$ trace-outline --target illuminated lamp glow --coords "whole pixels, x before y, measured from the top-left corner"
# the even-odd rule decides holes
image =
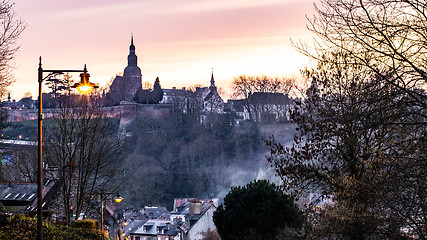
[[[118,203],[120,203],[123,199],[124,198],[119,195],[121,194],[117,194],[117,197],[114,198],[114,201]]]
[[[80,74],[80,78],[81,78],[80,82],[77,83],[72,86],[72,88],[76,88],[80,93],[85,94],[90,93],[94,88],[98,88],[100,86],[94,85],[96,84],[90,82],[89,79],[90,75],[87,71],[86,64],[84,67],[84,72]]]

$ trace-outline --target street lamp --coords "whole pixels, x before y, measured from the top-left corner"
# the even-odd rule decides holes
[[[116,197],[114,198],[115,202],[119,203],[123,200],[123,196],[122,198],[119,193],[118,193]]]
[[[106,196],[116,194],[116,197],[114,197],[114,200],[116,203],[120,203],[123,199],[119,193],[108,192],[104,192],[102,190],[100,194],[101,196],[101,230],[103,233],[104,229],[104,223],[103,225],[104,219],[103,213],[104,209],[104,195]],[[115,234],[115,229],[114,232],[113,230],[114,234]],[[114,216],[113,217],[114,219]],[[115,237],[114,238],[115,240]]]
[[[43,209],[43,185],[42,176],[43,178],[42,170],[43,166],[42,151],[42,122],[43,118],[42,111],[42,84],[44,80],[56,74],[62,74],[66,72],[80,72],[81,82],[82,84],[75,87],[80,91],[84,93],[88,93],[94,88],[99,87],[89,81],[89,75],[85,65],[83,70],[45,70],[42,68],[41,57],[39,58],[38,77],[39,88],[38,107],[38,161],[37,184],[37,240],[43,240],[42,222],[43,218],[42,213],[43,215],[42,207]],[[79,86],[89,86],[90,90],[86,87],[81,90],[79,88]],[[43,73],[48,73],[48,75],[43,78]]]
[[[86,66],[85,64],[83,73],[80,74],[81,81],[73,85],[72,88],[76,88],[80,93],[85,94],[90,93],[94,88],[98,88],[100,86],[94,85],[96,84],[90,82],[89,79],[90,75],[87,71]]]

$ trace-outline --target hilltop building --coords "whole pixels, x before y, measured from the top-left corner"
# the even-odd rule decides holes
[[[108,103],[112,105],[118,105],[122,101],[126,101],[130,102],[134,100],[135,95],[139,89],[142,89],[142,74],[140,69],[137,64],[138,59],[135,53],[135,47],[133,41],[133,35],[131,38],[131,44],[129,48],[128,63],[127,67],[124,70],[123,76],[116,76],[111,85],[109,91],[106,96]]]
[[[215,113],[224,113],[224,101],[218,93],[215,83],[213,71],[212,73],[209,87],[196,87],[196,89],[192,91],[184,88],[180,89],[175,88],[169,89],[163,89],[163,99],[159,102],[161,103],[173,104],[174,108],[186,113],[201,112],[202,114]]]
[[[212,73],[209,87],[199,88],[195,89],[197,94],[201,98],[203,106],[202,107],[202,111],[206,113],[223,113],[224,107],[224,102],[220,95],[218,93],[214,78],[213,71],[212,72]]]

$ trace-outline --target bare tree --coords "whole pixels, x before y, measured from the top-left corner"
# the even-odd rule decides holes
[[[2,0],[0,3],[0,17],[1,21],[0,24],[1,28],[0,41],[0,97],[2,97],[7,93],[6,89],[13,81],[13,76],[12,71],[13,67],[11,61],[15,55],[19,48],[17,42],[22,31],[26,28],[26,24],[22,20],[18,19],[13,8],[13,3],[11,3],[7,0]]]
[[[241,75],[238,77],[234,78],[232,87],[233,89],[233,96],[236,98],[241,98],[246,100],[245,108],[248,112],[251,119],[258,121],[261,115],[285,115],[278,112],[287,112],[288,108],[285,99],[290,92],[296,87],[296,78],[278,77],[269,77],[264,75],[258,76],[249,76]],[[269,110],[274,109],[274,112]]]
[[[100,191],[106,187],[113,189],[121,182],[117,180],[123,178],[120,171],[122,165],[121,144],[117,136],[116,130],[112,128],[112,123],[101,109],[91,104],[88,98],[82,97],[76,102],[72,101],[61,104],[58,112],[49,125],[45,152],[48,164],[58,167],[58,178],[60,182],[60,194],[64,209],[64,213],[68,222],[70,218],[70,206],[72,206],[77,216],[81,213],[85,213],[88,209],[90,199],[95,198]]]
[[[340,52],[348,56],[343,64],[348,65],[352,64],[366,69],[376,74],[382,81],[386,81],[396,87],[400,88],[409,94],[417,104],[425,108],[427,100],[425,95],[415,89],[425,88],[427,83],[427,60],[425,56],[427,52],[427,3],[423,0],[320,0],[320,6],[314,5],[317,15],[309,20],[308,28],[315,36],[315,42],[311,46],[305,43],[295,44],[302,53],[320,61],[325,62],[335,59],[324,58],[326,52]]]
[[[16,148],[11,150],[10,152],[13,157],[13,169],[17,177],[12,181],[19,182],[25,182],[36,183],[37,160],[35,156],[37,156],[37,150],[35,146],[27,146],[29,147]]]
[[[264,75],[258,76],[251,76],[241,75],[234,78],[232,83],[233,95],[235,98],[246,99],[252,94],[256,92],[271,93],[283,93],[287,94],[291,91],[295,84],[295,78],[277,77],[269,77]]]
[[[426,128],[421,119],[426,115],[426,111],[412,104],[411,95],[387,81],[380,81],[382,76],[373,75],[353,65],[346,65],[346,55],[332,54],[335,59],[333,63],[320,61],[318,70],[307,72],[312,79],[312,85],[308,90],[306,99],[296,101],[296,106],[291,119],[297,124],[298,132],[291,146],[285,146],[275,139],[268,141],[271,152],[269,159],[284,182],[286,188],[300,197],[309,192],[317,196],[319,201],[325,201],[319,206],[312,205],[316,219],[315,234],[327,238],[352,239],[402,239],[411,235],[425,240],[426,232],[426,197],[427,179],[425,173],[425,138]]]

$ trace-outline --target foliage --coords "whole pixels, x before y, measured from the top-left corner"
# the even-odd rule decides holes
[[[208,230],[205,232],[203,232],[203,236],[205,236],[201,239],[203,240],[221,240],[221,238],[216,230]]]
[[[101,231],[97,229],[87,229],[73,228],[66,226],[62,225],[58,225],[44,221],[43,224],[43,235],[46,239],[69,240],[102,240],[106,239]],[[0,239],[14,239],[31,240],[36,239],[37,233],[37,223],[36,219],[30,218],[23,216],[13,216],[11,220],[7,225],[3,226],[0,230]]]
[[[299,132],[295,137],[291,147],[284,146],[273,138],[267,142],[271,151],[269,159],[289,191],[293,191],[296,195],[304,197],[306,191],[319,197],[318,201],[323,202],[320,208],[313,208],[318,229],[315,233],[326,238],[336,237],[346,239],[386,238],[390,239],[401,238],[407,234],[400,230],[406,228],[415,235],[422,236],[425,216],[424,211],[427,207],[423,201],[426,196],[424,191],[415,190],[426,188],[426,175],[420,173],[425,167],[425,144],[423,140],[426,130],[422,122],[426,112],[413,103],[413,97],[405,91],[383,80],[381,76],[373,75],[353,65],[345,65],[348,56],[337,52],[323,57],[334,61],[320,62],[317,70],[306,72],[312,81],[305,100],[296,101],[296,107],[292,114],[292,120],[297,123]],[[314,201],[312,207],[317,207]]]
[[[221,204],[214,213],[213,219],[221,238],[225,240],[240,239],[274,239],[281,229],[288,228],[301,228],[303,224],[303,217],[302,213],[291,197],[283,193],[278,186],[265,180],[257,180],[242,187],[238,186],[232,187],[230,191],[224,199],[224,204]]]
[[[69,73],[65,73],[62,77],[63,78],[58,78],[59,74],[49,78],[45,80],[45,84],[50,88],[53,95],[55,99],[59,97],[58,96],[62,94],[66,94],[70,95],[71,87],[73,85],[73,81],[72,77]]]
[[[159,78],[157,77],[154,83],[153,91],[152,92],[153,98],[153,102],[158,103],[162,100],[163,96],[163,91],[160,84]]]
[[[163,96],[163,91],[161,88],[159,78],[157,77],[155,81],[152,89],[150,88],[146,88],[138,89],[135,95],[135,99],[138,103],[149,104],[156,104],[158,103],[162,100]]]
[[[254,160],[262,144],[260,133],[256,124],[252,122],[245,122],[239,126],[233,126],[231,115],[213,115],[202,125],[194,116],[177,112],[159,117],[140,116],[129,126],[128,131],[132,132],[132,136],[125,141],[124,145],[125,151],[129,153],[126,161],[132,171],[126,173],[133,174],[125,185],[129,187],[123,193],[128,202],[139,207],[151,204],[168,204],[172,202],[174,197],[183,196],[208,196],[213,193],[218,193],[218,185],[225,185],[227,189],[229,185],[226,179],[230,177],[222,170],[234,165],[253,167]]]
[[[289,188],[297,194],[305,191],[317,194],[321,206],[314,209],[315,233],[325,238],[354,239],[387,239],[426,238],[426,177],[425,173],[426,145],[426,83],[427,79],[425,58],[427,33],[425,28],[427,3],[419,0],[393,1],[322,0],[315,8],[317,13],[309,22],[309,29],[315,36],[315,43],[311,46],[304,43],[297,45],[298,50],[318,61],[317,69],[304,72],[312,85],[303,101],[298,101],[292,118],[298,125],[300,133],[296,136],[292,146],[286,147],[274,139],[268,142],[271,149],[270,161]]]
[[[18,139],[18,136],[21,135],[23,139],[27,140],[36,141],[37,139],[37,120],[29,120],[31,121],[10,122],[9,121],[6,127],[2,132],[3,136],[3,138],[10,139]],[[45,120],[46,124],[48,124],[49,120]]]
[[[83,219],[81,220],[76,220],[74,221],[72,226],[75,228],[88,229],[98,229],[99,227],[99,222],[97,220],[91,219]]]

